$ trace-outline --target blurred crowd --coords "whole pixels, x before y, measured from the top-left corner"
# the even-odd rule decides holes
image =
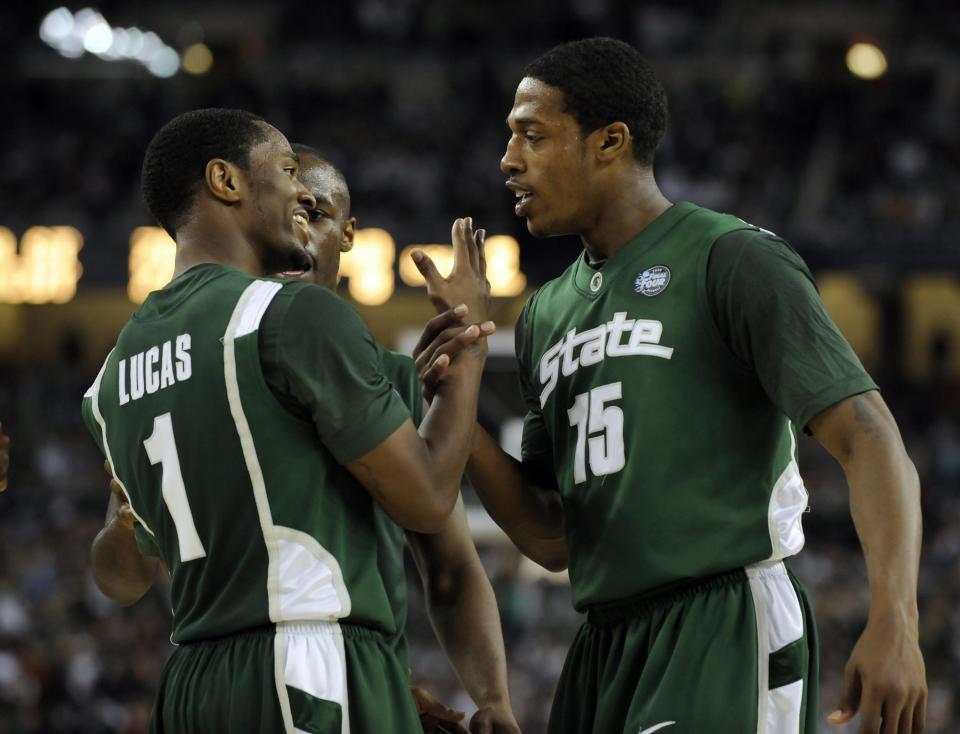
[[[608,33],[632,42],[650,58],[668,91],[672,121],[656,167],[668,198],[696,201],[790,236],[814,260],[838,257],[848,263],[922,257],[925,251],[958,263],[957,249],[944,247],[960,216],[953,203],[960,195],[960,80],[955,72],[960,38],[960,10],[951,3],[828,3],[768,4],[687,2],[656,4],[601,0],[519,4],[502,1],[466,6],[428,0],[364,0],[325,5],[323,21],[303,16],[300,6],[235,4],[192,21],[189,9],[132,13],[120,2],[101,4],[111,23],[139,21],[176,45],[204,39],[214,52],[214,67],[207,76],[151,77],[141,66],[110,65],[96,58],[64,59],[38,41],[35,31],[46,9],[16,3],[0,9],[0,39],[18,71],[0,79],[9,114],[0,118],[0,132],[12,144],[0,147],[0,224],[19,232],[33,224],[72,224],[86,235],[84,282],[121,282],[131,229],[152,222],[139,197],[139,168],[144,147],[158,127],[186,108],[230,105],[256,111],[296,140],[313,144],[344,167],[362,225],[384,227],[401,243],[444,241],[453,217],[471,214],[492,232],[521,233],[499,165],[507,137],[504,121],[524,64],[561,39]],[[874,82],[857,79],[843,61],[849,43],[866,37],[877,40],[889,58],[889,73]],[[535,280],[554,269],[551,247],[525,250],[524,266]]]
[[[79,417],[79,399],[92,377],[61,368],[26,372],[0,368],[0,416],[14,440],[9,490],[0,495],[0,734],[139,734],[144,731],[164,659],[171,653],[169,601],[164,583],[158,583],[146,598],[129,608],[120,608],[98,593],[90,574],[87,549],[103,522],[109,491],[101,460]],[[954,734],[960,722],[960,495],[960,383],[946,381],[932,386],[885,385],[885,396],[897,417],[922,481],[925,531],[920,588],[921,632],[930,684],[929,727],[931,734]],[[808,546],[791,564],[811,593],[821,634],[823,711],[829,711],[840,699],[842,667],[865,621],[869,596],[864,567],[847,506],[847,492],[839,467],[811,438],[801,439],[801,468],[811,495],[811,511],[805,518]],[[505,544],[483,544],[479,550],[498,597],[509,660],[510,688],[519,722],[531,734],[544,731],[552,694],[566,651],[582,618],[572,609],[568,585],[523,574],[516,550]],[[415,573],[411,571],[409,637],[414,681],[451,705],[469,711],[473,709],[432,634]]]

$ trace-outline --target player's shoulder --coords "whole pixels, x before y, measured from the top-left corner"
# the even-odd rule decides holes
[[[359,317],[353,307],[329,289],[319,285],[297,281],[270,279],[263,279],[280,285],[267,312],[271,316],[271,320],[304,319],[313,319],[322,318],[329,326],[334,326],[337,319],[346,319],[350,321]]]
[[[786,239],[775,232],[744,222],[745,227],[733,230],[719,236],[714,243],[711,258],[711,266],[725,262],[742,266],[753,266],[757,267],[781,265],[788,265],[795,268],[808,269],[802,257]]]
[[[416,374],[416,368],[414,360],[410,356],[397,352],[391,350],[377,342],[376,345],[378,356],[386,374],[389,376],[404,376]]]

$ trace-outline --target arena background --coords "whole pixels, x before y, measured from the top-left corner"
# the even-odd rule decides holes
[[[339,3],[105,2],[95,8],[9,1],[0,10],[0,100],[0,419],[14,440],[9,490],[0,496],[0,734],[144,732],[159,671],[169,653],[169,604],[163,583],[132,608],[120,609],[98,593],[89,575],[88,547],[102,523],[109,492],[97,452],[80,424],[79,399],[136,302],[170,275],[170,245],[156,230],[139,196],[139,168],[144,147],[156,128],[182,110],[205,106],[239,106],[259,113],[295,140],[315,145],[345,169],[363,234],[344,266],[350,277],[341,285],[382,341],[402,349],[431,312],[402,252],[411,244],[444,244],[454,216],[469,215],[499,239],[492,271],[500,332],[483,386],[482,421],[514,447],[520,410],[509,331],[527,293],[566,266],[579,250],[575,240],[534,241],[516,218],[498,164],[507,137],[504,123],[523,64],[557,42],[601,33],[630,41],[651,59],[669,91],[672,121],[655,167],[666,196],[731,212],[788,238],[811,265],[830,310],[879,383],[893,409],[922,479],[925,533],[920,589],[921,631],[930,684],[928,732],[960,732],[960,296],[958,232],[960,177],[960,15],[955,2],[764,2],[624,2],[617,0],[455,3],[442,0],[361,0]],[[466,489],[474,532],[499,600],[510,661],[510,691],[524,732],[541,733],[565,651],[581,618],[572,610],[566,580],[540,573],[506,544]],[[842,667],[865,620],[869,595],[841,472],[814,440],[802,438],[801,468],[811,493],[807,548],[792,565],[811,590],[822,638],[822,707],[825,713],[839,700]],[[411,583],[410,635],[415,679],[454,706],[473,711],[431,634],[417,583]]]

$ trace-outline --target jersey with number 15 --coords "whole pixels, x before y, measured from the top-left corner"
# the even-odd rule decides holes
[[[518,323],[516,335],[522,394],[528,407],[523,436],[523,460],[553,474],[564,504],[574,604],[579,608],[638,596],[659,588],[766,560],[783,558],[799,551],[804,541],[799,519],[808,499],[794,459],[795,442],[790,422],[769,400],[756,376],[744,370],[725,346],[709,312],[706,291],[706,268],[713,243],[725,233],[755,228],[738,219],[683,203],[671,207],[601,268],[593,269],[582,256],[558,278],[546,284],[530,298]]]

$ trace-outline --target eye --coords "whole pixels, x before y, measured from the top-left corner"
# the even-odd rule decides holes
[[[535,143],[542,139],[542,136],[535,135],[534,133],[528,132],[524,134],[524,139],[531,143]]]
[[[310,222],[315,222],[327,217],[327,214],[323,211],[318,209],[314,209],[309,211],[308,216]]]

